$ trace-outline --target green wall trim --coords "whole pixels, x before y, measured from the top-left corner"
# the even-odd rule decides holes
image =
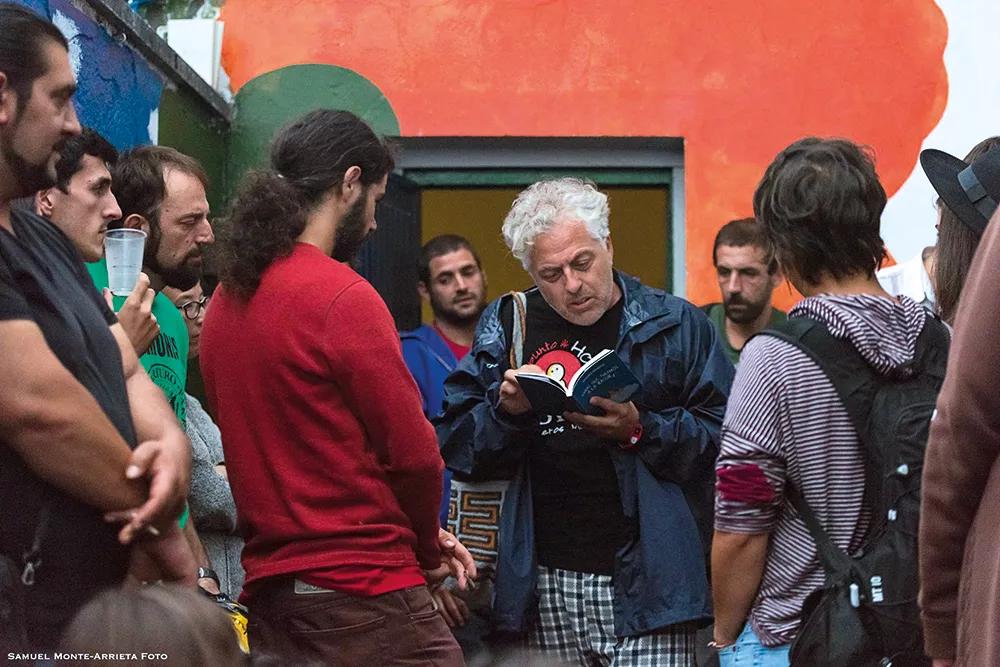
[[[465,170],[419,169],[405,170],[404,175],[422,187],[517,187],[526,186],[545,178],[572,176],[590,179],[600,186],[663,186],[671,184],[671,169],[560,169],[540,168],[538,169],[469,169]]]
[[[196,158],[205,170],[209,180],[207,192],[210,207],[214,215],[221,214],[229,189],[229,184],[226,180],[226,168],[228,124],[190,92],[164,87],[159,106],[157,144],[175,148],[185,154]]]
[[[279,128],[307,112],[319,108],[345,109],[354,113],[363,119],[379,134],[385,136],[397,136],[401,133],[399,123],[388,100],[375,84],[355,72],[345,68],[321,64],[305,64],[288,66],[268,72],[251,80],[240,89],[235,98],[235,108],[228,149],[227,180],[231,191],[236,188],[243,174],[249,169],[266,165],[270,140]]]

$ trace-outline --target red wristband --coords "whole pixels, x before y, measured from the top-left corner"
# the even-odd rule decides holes
[[[628,438],[625,442],[619,444],[619,448],[625,451],[630,451],[638,448],[638,444],[643,434],[643,428],[641,422],[637,424]]]

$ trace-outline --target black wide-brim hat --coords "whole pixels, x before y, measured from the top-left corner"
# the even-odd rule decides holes
[[[970,165],[960,159],[937,149],[925,149],[920,154],[921,167],[946,206],[969,228],[981,236],[1000,201],[1000,150],[991,150],[982,155]]]

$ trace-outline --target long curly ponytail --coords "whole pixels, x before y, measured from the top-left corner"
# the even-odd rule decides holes
[[[310,213],[332,189],[340,185],[348,168],[355,165],[361,168],[360,182],[366,186],[381,180],[394,166],[392,151],[360,118],[347,111],[320,109],[308,113],[287,125],[275,135],[270,152],[271,169],[250,172],[244,179],[232,204],[221,246],[221,283],[237,297],[248,301],[259,286],[262,273],[278,258],[291,253],[298,238],[304,230]]]
[[[251,171],[246,175],[237,194],[227,221],[225,238],[221,240],[221,282],[239,298],[249,299],[259,286],[261,274],[276,258],[289,255],[306,225],[307,215],[303,200],[293,186],[273,170]]]

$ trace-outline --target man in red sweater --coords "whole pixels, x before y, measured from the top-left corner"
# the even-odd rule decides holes
[[[201,336],[201,362],[209,400],[218,417],[239,523],[246,542],[242,558],[247,575],[243,598],[254,611],[249,631],[252,648],[286,659],[317,660],[325,664],[373,665],[412,664],[461,665],[463,657],[427,590],[452,571],[462,583],[476,572],[470,555],[437,524],[443,466],[433,429],[423,415],[417,388],[404,363],[391,315],[374,288],[347,265],[375,225],[375,203],[384,194],[393,159],[386,145],[358,117],[343,111],[317,110],[284,127],[271,144],[271,168],[248,177],[234,202],[220,288],[214,297]]]

